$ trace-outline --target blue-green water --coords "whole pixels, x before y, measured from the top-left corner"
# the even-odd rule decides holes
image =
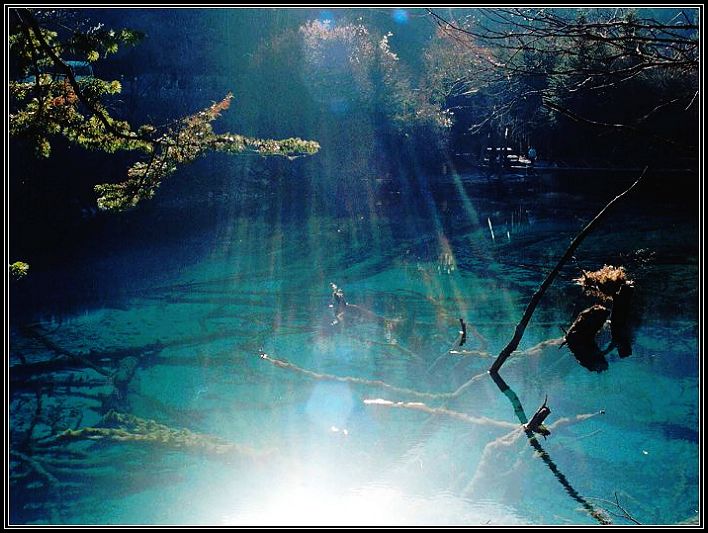
[[[592,373],[578,363],[569,350],[553,344],[510,359],[500,373],[510,389],[505,395],[490,377],[483,375],[457,396],[428,396],[329,376],[362,378],[427,393],[449,393],[485,370],[508,340],[531,294],[583,224],[623,185],[611,180],[568,188],[539,180],[506,184],[448,174],[423,178],[365,176],[333,192],[314,178],[303,184],[261,182],[233,194],[210,193],[197,208],[166,198],[144,217],[153,221],[140,229],[129,225],[58,260],[52,270],[35,274],[38,290],[11,322],[11,455],[10,518],[13,523],[343,525],[368,524],[593,524],[592,508],[625,525],[614,496],[641,523],[677,523],[696,518],[698,509],[698,264],[696,206],[652,192],[652,183],[620,207],[585,242],[542,300],[519,348],[523,351],[560,335],[587,303],[571,280],[583,269],[597,269],[605,263],[624,264],[636,284],[632,355],[621,359],[615,349],[606,354],[607,370]],[[516,396],[529,417],[548,396],[549,424],[570,417],[535,449],[523,433],[508,437],[513,428],[405,408],[363,402],[366,398],[418,403],[518,426],[512,397]],[[56,348],[87,357],[110,375],[132,356],[138,365],[122,396],[116,398],[115,381],[58,353]],[[67,428],[122,427],[120,439],[84,432],[80,438],[57,440],[54,436]],[[337,324],[331,306],[331,281],[342,287],[350,304]],[[459,316],[469,323],[467,355],[447,352],[457,335]],[[110,422],[109,408],[143,419],[141,430]],[[285,360],[316,375],[271,363]],[[601,411],[605,413],[579,422],[575,416]],[[597,338],[602,349],[610,342],[605,330]]]

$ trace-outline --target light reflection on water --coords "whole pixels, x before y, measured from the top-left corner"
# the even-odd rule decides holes
[[[445,525],[524,524],[523,520],[513,514],[513,510],[501,507],[493,502],[470,503],[448,494],[443,494],[427,498],[413,497],[388,486],[374,486],[358,488],[344,493],[329,487],[322,491],[302,483],[284,484],[277,493],[265,498],[263,502],[242,513],[227,514],[222,517],[221,524],[228,525],[234,524],[292,526],[362,526],[440,524]]]
[[[558,428],[537,450],[523,437],[504,440],[510,430],[417,411],[363,404],[365,398],[423,402],[477,417],[518,424],[514,405],[487,376],[456,397],[421,398],[391,389],[317,379],[258,359],[259,350],[317,374],[381,380],[401,389],[447,394],[486,369],[508,339],[532,290],[595,206],[577,195],[542,194],[535,204],[528,198],[475,195],[472,185],[457,178],[450,188],[464,200],[420,204],[391,199],[381,210],[349,217],[307,212],[299,223],[264,212],[227,216],[202,234],[204,254],[196,258],[178,244],[153,250],[178,267],[139,279],[140,289],[122,291],[123,305],[99,308],[42,325],[41,330],[64,349],[77,352],[104,351],[162,343],[150,360],[143,360],[131,383],[126,406],[133,415],[249,447],[254,455],[221,457],[168,446],[129,443],[83,442],[66,446],[89,453],[77,465],[69,490],[59,493],[18,486],[12,510],[19,521],[82,523],[188,523],[297,525],[595,523],[582,504],[620,496],[623,504],[645,523],[674,523],[694,516],[697,503],[697,350],[695,293],[696,257],[686,253],[695,243],[690,222],[677,216],[668,227],[638,213],[618,218],[589,238],[547,294],[519,347],[524,350],[561,335],[582,303],[571,280],[581,268],[599,267],[622,254],[638,286],[637,307],[642,317],[635,331],[632,357],[621,359],[610,351],[605,373],[587,372],[566,349],[553,345],[510,360],[501,373],[529,416],[548,395],[552,421],[604,409],[606,414]],[[46,393],[49,404],[82,410],[81,427],[100,423],[97,402],[58,386]],[[21,351],[28,361],[46,356],[41,347],[17,333],[13,336],[13,365]],[[457,334],[459,316],[470,323],[469,356],[446,353]],[[351,305],[337,325],[330,303],[330,281],[342,286]],[[28,414],[14,404],[16,425],[21,426]],[[641,261],[640,248],[653,251],[652,261]],[[499,236],[492,242],[487,219]]]

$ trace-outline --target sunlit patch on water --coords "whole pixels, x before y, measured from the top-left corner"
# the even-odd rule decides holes
[[[449,494],[443,494],[429,498],[408,495],[392,487],[372,485],[342,491],[335,487],[318,487],[314,482],[302,481],[294,484],[278,487],[252,508],[220,516],[220,525],[319,526],[451,525],[520,525],[526,523],[522,518],[514,514],[513,510],[490,502],[472,503]]]

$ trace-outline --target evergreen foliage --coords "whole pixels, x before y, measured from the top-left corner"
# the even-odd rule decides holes
[[[127,179],[118,183],[105,183],[96,186],[99,209],[119,211],[134,207],[142,200],[152,198],[163,180],[179,167],[210,151],[238,154],[250,153],[265,156],[297,157],[317,153],[319,146],[318,142],[292,138],[280,140],[255,138],[231,133],[214,133],[211,123],[230,107],[232,94],[201,111],[163,126],[148,124],[136,128],[110,113],[111,97],[121,92],[121,83],[117,80],[107,81],[94,76],[79,76],[71,65],[79,63],[66,58],[78,58],[87,63],[92,63],[118,51],[120,47],[134,45],[143,37],[140,32],[127,29],[116,30],[104,29],[102,25],[77,29],[65,35],[45,27],[57,22],[56,12],[33,12],[27,9],[14,9],[10,39],[11,67],[15,79],[9,83],[10,103],[10,135],[30,141],[38,157],[49,157],[51,153],[51,139],[60,136],[86,149],[112,153],[122,150],[138,153],[140,158],[127,171]]]

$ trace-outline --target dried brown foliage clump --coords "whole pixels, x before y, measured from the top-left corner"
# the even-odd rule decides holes
[[[584,271],[580,277],[574,280],[577,284],[581,286],[586,294],[604,301],[609,301],[616,295],[622,285],[634,283],[628,277],[624,267],[617,267],[610,265],[605,265],[597,271]]]

